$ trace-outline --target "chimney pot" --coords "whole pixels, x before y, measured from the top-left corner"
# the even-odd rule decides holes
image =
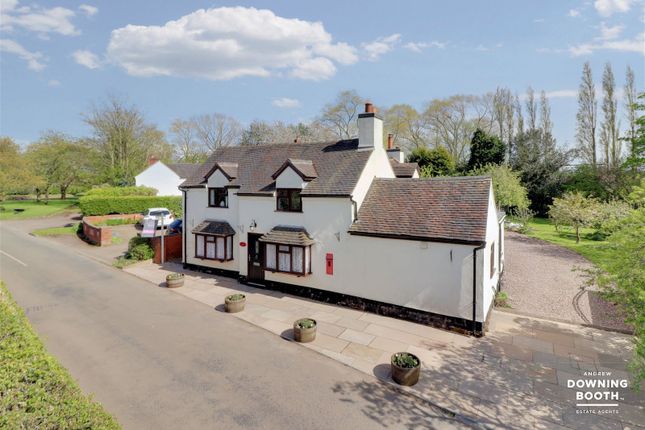
[[[150,155],[148,159],[148,166],[152,166],[154,164],[160,159],[153,155]]]
[[[389,133],[387,139],[387,149],[392,149],[393,147],[393,142],[394,138],[393,134]]]
[[[374,113],[375,111],[373,104],[369,102],[366,102],[365,105],[365,113]]]

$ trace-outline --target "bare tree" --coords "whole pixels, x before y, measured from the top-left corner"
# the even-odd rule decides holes
[[[634,157],[635,153],[634,139],[636,138],[636,125],[637,117],[636,100],[637,96],[634,81],[634,73],[630,66],[627,66],[626,73],[626,78],[624,90],[625,104],[625,114],[628,124],[627,138],[630,143],[630,155]]]
[[[469,110],[472,106],[473,96],[457,95],[444,99],[435,99],[428,104],[423,114],[426,118],[429,127],[430,141],[437,147],[445,147],[450,153],[455,161],[464,160],[468,153],[468,148],[470,139],[476,128],[476,123],[473,117],[469,115]]]
[[[515,95],[514,108],[517,115],[517,134],[522,134],[524,131],[524,119],[522,110],[522,106],[520,102],[519,96],[517,94]]]
[[[535,98],[534,90],[529,86],[527,90],[526,99],[525,103],[527,112],[528,122],[528,130],[531,131],[537,129],[537,104]]]
[[[176,160],[183,162],[194,163],[204,161],[208,154],[207,148],[196,138],[196,128],[195,123],[191,120],[175,119],[171,125],[170,131],[173,137],[172,141],[174,145]]]
[[[339,93],[334,102],[328,104],[324,107],[321,115],[320,122],[334,131],[339,139],[349,139],[357,135],[357,127],[356,120],[360,107],[364,101],[355,90],[347,90]]]
[[[395,143],[408,148],[416,148],[426,146],[427,142],[427,128],[423,117],[412,106],[405,104],[396,104],[384,111],[384,116],[385,128],[387,133],[393,134]]]
[[[242,126],[235,118],[218,113],[214,113],[191,118],[191,122],[194,124],[195,134],[200,143],[206,147],[209,151],[213,151],[221,147],[226,146],[234,145],[239,143],[242,131]]]
[[[551,121],[551,111],[548,99],[543,89],[540,94],[540,127],[544,134],[552,134],[553,123]]]
[[[601,126],[600,142],[603,149],[605,162],[608,170],[618,165],[621,155],[621,143],[618,136],[619,130],[619,126],[616,115],[617,109],[617,102],[615,92],[615,82],[610,63],[606,63],[602,78],[603,98],[602,106],[603,116],[603,120]]]
[[[577,126],[576,137],[578,150],[586,161],[592,165],[595,170],[597,166],[596,129],[597,125],[597,103],[595,93],[595,86],[593,81],[592,72],[589,62],[586,62],[583,67],[582,79],[580,85],[578,93],[578,99]]]

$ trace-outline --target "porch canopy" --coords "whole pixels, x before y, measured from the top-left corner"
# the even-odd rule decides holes
[[[217,236],[230,236],[235,234],[235,230],[231,227],[229,223],[225,221],[207,220],[201,223],[195,227],[191,233],[198,234]]]
[[[287,226],[276,226],[258,240],[262,242],[306,247],[314,244],[315,242],[303,227]]]

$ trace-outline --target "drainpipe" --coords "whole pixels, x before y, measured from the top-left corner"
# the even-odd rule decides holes
[[[477,251],[485,248],[487,242],[482,242],[481,244],[473,249],[473,279],[472,283],[473,295],[472,321],[472,333],[474,337],[476,334],[476,305],[477,277]]]
[[[350,196],[350,201],[352,204],[353,208],[354,222],[356,222],[358,218],[358,214],[357,216],[358,211],[357,206],[357,202],[352,198],[354,197]]]
[[[187,262],[187,257],[186,236],[185,236],[187,225],[187,190],[182,189],[183,197],[183,212],[182,231],[183,253],[183,261],[184,269]]]

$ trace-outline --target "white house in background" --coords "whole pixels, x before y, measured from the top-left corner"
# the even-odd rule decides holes
[[[248,283],[425,323],[481,333],[493,301],[503,267],[504,249],[503,220],[496,210],[490,177],[459,177],[419,179],[416,166],[405,163],[399,150],[383,148],[382,122],[369,103],[358,119],[359,139],[313,144],[295,143],[254,146],[221,147],[180,187],[184,194],[183,262],[186,267],[234,276]]]
[[[180,196],[182,194],[178,187],[182,183],[193,174],[200,164],[178,163],[166,164],[154,157],[150,157],[148,161],[148,167],[135,177],[135,182],[136,186],[144,186],[157,189],[159,196]]]

